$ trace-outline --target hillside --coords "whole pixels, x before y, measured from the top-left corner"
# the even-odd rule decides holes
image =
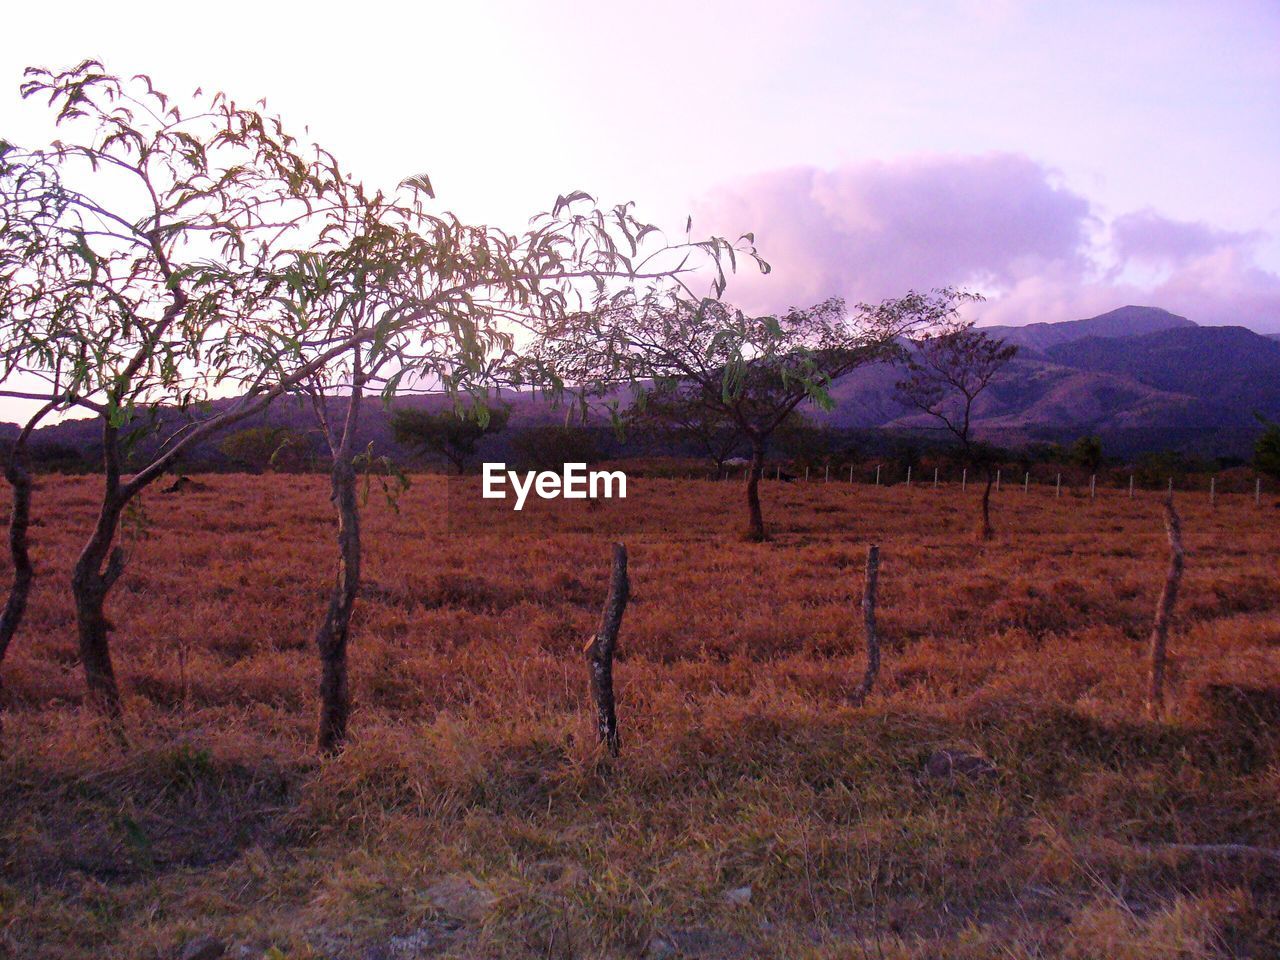
[[[1128,305],[1091,318],[1053,323],[1040,322],[1019,326],[992,326],[982,328],[988,332],[1018,346],[1024,351],[1042,352],[1052,347],[1086,338],[1123,338],[1172,329],[1196,327],[1193,321],[1159,308]]]

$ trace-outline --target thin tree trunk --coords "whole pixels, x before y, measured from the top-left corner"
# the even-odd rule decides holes
[[[32,486],[27,455],[27,443],[32,432],[41,419],[56,407],[56,403],[49,403],[40,409],[26,424],[14,442],[5,470],[5,477],[11,487],[12,495],[9,541],[13,573],[10,591],[0,618],[0,668],[10,644],[24,618],[34,576],[34,567],[30,558],[28,535],[29,528]],[[0,695],[3,691],[3,674],[0,672]]]
[[[990,517],[990,502],[994,481],[994,472],[989,465],[986,470],[986,483],[981,502],[981,517],[980,538],[985,541],[994,539],[994,531]]]
[[[118,428],[105,421],[103,427],[105,486],[101,509],[93,530],[74,565],[71,584],[77,619],[79,650],[89,701],[110,723],[117,738],[123,738],[123,709],[110,651],[110,632],[115,628],[105,614],[105,603],[110,590],[123,572],[125,559],[123,548],[113,545],[125,504],[120,485]]]
[[[337,753],[346,740],[350,710],[350,696],[347,653],[350,636],[350,624],[360,583],[361,546],[357,478],[352,452],[362,398],[361,383],[357,380],[351,394],[342,437],[335,450],[331,474],[331,497],[337,512],[338,563],[327,612],[315,638],[321,667],[319,717],[317,731],[317,748],[322,754]]]
[[[746,496],[749,515],[749,524],[747,532],[747,539],[757,542],[763,541],[766,537],[759,493],[759,484],[764,468],[764,443],[753,438],[752,445],[752,458],[746,484]]]
[[[616,715],[616,704],[613,686],[613,661],[618,634],[629,597],[630,587],[627,569],[627,552],[624,544],[614,543],[613,549],[612,571],[608,596],[604,605],[599,630],[588,642],[585,652],[589,667],[591,692],[597,715],[597,729],[600,742],[606,746],[611,757],[619,756],[620,743]]]
[[[878,582],[879,558],[879,545],[871,544],[868,548],[865,573],[862,606],[867,656],[867,662],[863,678],[852,698],[854,705],[861,706],[872,690],[880,668],[880,648],[876,620],[876,602]]]
[[[1170,560],[1165,582],[1158,602],[1150,642],[1150,668],[1147,713],[1153,719],[1158,719],[1163,714],[1164,700],[1164,684],[1169,624],[1176,601],[1184,566],[1184,552],[1181,535],[1180,520],[1171,494],[1164,503],[1164,520],[1170,548]]]

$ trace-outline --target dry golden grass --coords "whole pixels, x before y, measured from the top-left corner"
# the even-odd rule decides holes
[[[215,476],[183,495],[150,494],[128,531],[129,567],[109,609],[134,750],[122,756],[83,708],[66,574],[92,516],[97,480],[45,478],[37,491],[34,545],[40,575],[28,620],[7,659],[0,798],[0,956],[169,958],[191,937],[210,933],[256,957],[626,957],[673,948],[698,957],[1148,958],[1280,955],[1280,862],[1252,856],[1211,856],[1160,849],[1162,842],[1280,845],[1280,781],[1275,728],[1202,692],[1213,684],[1280,686],[1280,511],[1244,496],[1182,498],[1188,568],[1172,641],[1168,719],[1157,725],[1143,719],[1144,643],[1166,559],[1157,499],[1002,491],[996,501],[997,542],[974,542],[975,490],[766,483],[771,543],[744,544],[739,485],[633,477],[628,501],[533,503],[521,514],[478,498],[478,481],[419,477],[394,512],[374,493],[366,510],[366,581],[353,644],[354,740],[341,758],[320,763],[310,749],[316,667],[310,643],[333,566],[331,518],[322,476]],[[617,676],[624,755],[608,770],[593,743],[581,646],[600,615],[613,537],[630,547],[633,599],[622,628]],[[861,567],[867,542],[880,542],[884,673],[865,709],[844,705],[862,672]],[[921,774],[937,748],[964,749],[996,763],[993,777],[937,781]],[[723,895],[750,886],[747,904]]]

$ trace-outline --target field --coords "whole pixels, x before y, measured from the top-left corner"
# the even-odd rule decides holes
[[[40,575],[29,616],[6,661],[0,764],[0,957],[170,958],[200,936],[217,937],[229,957],[342,958],[463,957],[1180,958],[1280,956],[1280,856],[1169,846],[1230,843],[1280,849],[1277,694],[1244,700],[1228,686],[1280,687],[1280,512],[1273,498],[1185,495],[1180,503],[1189,558],[1172,637],[1169,712],[1162,724],[1144,718],[1145,641],[1168,557],[1157,497],[1005,490],[995,498],[996,542],[975,542],[976,490],[765,483],[771,543],[745,544],[739,485],[633,477],[627,501],[534,503],[520,514],[478,499],[478,481],[419,477],[392,510],[375,483],[367,505],[365,582],[353,646],[353,742],[339,758],[321,762],[311,749],[316,668],[312,642],[333,566],[332,520],[323,476],[209,476],[181,494],[151,493],[128,527],[129,566],[110,607],[132,749],[122,753],[83,706],[66,574],[94,513],[95,478],[41,478],[32,533]],[[611,764],[595,748],[581,648],[600,617],[612,538],[628,543],[633,594],[621,632],[617,675],[623,754]],[[862,567],[868,542],[881,543],[880,618],[885,668],[865,707],[846,703],[863,670]],[[950,775],[931,775],[929,760],[940,749],[978,758]]]

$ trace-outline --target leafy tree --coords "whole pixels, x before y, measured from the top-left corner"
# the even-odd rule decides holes
[[[264,410],[273,399],[305,382],[352,348],[352,342],[311,341],[308,362],[286,367],[261,328],[279,309],[278,259],[305,234],[308,242],[318,236],[313,224],[333,186],[314,179],[318,171],[277,121],[219,95],[196,94],[186,106],[173,102],[144,76],[122,81],[92,60],[66,72],[29,68],[22,95],[46,98],[65,136],[47,147],[25,150],[6,144],[1,165],[0,249],[24,245],[27,269],[7,281],[40,290],[40,297],[5,297],[7,369],[3,395],[85,407],[95,413],[101,425],[104,483],[97,520],[75,563],[72,578],[80,653],[90,698],[123,739],[121,702],[110,650],[106,601],[125,568],[125,551],[116,541],[121,521],[139,495],[196,444]],[[166,433],[147,455],[130,446],[146,426]],[[235,401],[211,410],[204,402],[214,389],[243,391]],[[177,427],[152,415],[162,402],[184,414]],[[34,392],[14,385],[32,376],[42,385]],[[137,457],[127,475],[131,448]]]
[[[1273,478],[1280,478],[1280,424],[1266,421],[1264,430],[1255,443],[1253,463],[1257,470]]]
[[[1103,446],[1100,436],[1082,436],[1073,443],[1068,452],[1068,457],[1071,462],[1085,469],[1092,474],[1096,474],[1103,461]]]
[[[505,407],[495,407],[484,412],[488,416],[451,409],[435,412],[403,408],[392,411],[391,424],[396,442],[441,456],[453,465],[458,475],[463,473],[467,460],[475,454],[477,445],[484,437],[501,432],[508,424],[509,412]]]
[[[572,424],[554,424],[528,427],[516,433],[512,440],[512,447],[519,463],[533,470],[559,470],[567,463],[587,463],[599,459],[600,451],[595,437],[590,429]]]
[[[670,445],[695,449],[713,462],[717,478],[723,476],[725,462],[746,449],[746,437],[740,427],[721,409],[703,403],[699,391],[680,384],[666,383],[641,391],[635,402],[628,408],[623,418],[625,426],[639,434],[658,438]]]
[[[968,467],[979,466],[985,470],[986,483],[981,501],[981,538],[987,540],[995,536],[990,517],[990,498],[995,476],[996,453],[988,446],[977,441],[973,433],[974,403],[1014,356],[1017,348],[966,323],[951,325],[915,338],[907,362],[907,376],[897,384],[898,396],[906,403],[937,419],[959,444],[961,456]]]
[[[799,467],[813,467],[830,463],[834,446],[829,429],[797,410],[792,413],[777,429],[774,437],[776,446],[781,453]]]
[[[219,441],[217,448],[221,454],[234,463],[248,470],[260,473],[274,468],[299,469],[311,458],[312,446],[309,436],[288,427],[263,425],[235,431]]]
[[[777,315],[751,316],[723,302],[668,295],[617,298],[595,311],[574,313],[544,328],[533,351],[538,363],[584,395],[606,396],[623,384],[669,383],[696,394],[699,402],[737,425],[746,437],[753,461],[745,483],[748,518],[747,538],[760,542],[766,535],[759,494],[766,449],[777,428],[802,404],[811,402],[827,409],[833,404],[828,389],[835,380],[864,365],[895,359],[898,336],[952,316],[961,295],[949,289],[926,294],[913,293],[875,306],[859,305],[851,314],[839,298]]]

